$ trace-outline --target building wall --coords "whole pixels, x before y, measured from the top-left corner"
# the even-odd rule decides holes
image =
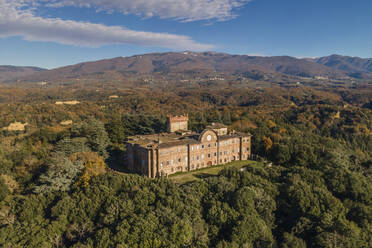
[[[189,171],[220,164],[224,164],[238,160],[247,160],[251,155],[251,140],[250,136],[240,137],[231,137],[230,139],[218,140],[217,134],[211,130],[206,130],[201,134],[199,142],[197,144],[181,145],[171,147],[155,149],[151,148],[145,148],[137,145],[127,144],[127,156],[128,168],[132,171],[152,178],[163,175],[164,176],[183,171]]]
[[[241,159],[240,154],[240,139],[238,138],[230,138],[232,139],[228,139],[220,141],[219,142],[219,148],[220,146],[219,153],[219,164],[224,164],[233,161],[239,160]]]
[[[213,161],[213,156],[211,155],[210,159],[209,157],[208,159],[208,154],[212,154],[218,149],[213,147],[209,148],[207,147],[206,143],[202,143],[200,144],[196,144],[190,145],[190,170],[193,170],[205,167],[207,167],[209,162]]]
[[[212,129],[219,135],[226,135],[228,130],[227,127],[223,127],[223,128]]]
[[[191,161],[195,162],[191,164],[191,169],[196,169],[200,168],[207,167],[218,164],[218,141],[217,143],[218,138],[217,133],[211,130],[206,130],[200,135],[200,139],[199,140],[200,144],[195,146],[194,144],[194,150],[190,150],[190,155],[195,157],[196,160],[193,161],[191,156]],[[199,156],[199,161],[198,159]]]
[[[188,115],[185,115],[183,116],[167,117],[167,124],[168,132],[173,133],[171,132],[175,132],[179,130],[188,130]]]
[[[179,130],[187,130],[188,128],[188,122],[186,121],[176,121],[178,122],[174,122],[170,123],[169,132],[175,132]]]
[[[246,136],[241,138],[242,141],[241,146],[242,154],[241,152],[242,160],[246,160],[250,158],[251,156],[251,138],[250,136]]]
[[[177,172],[184,171],[188,171],[188,146],[186,145],[180,145],[178,146],[177,146],[166,148],[159,149],[159,170],[160,174],[162,172],[169,175]]]
[[[133,145],[129,143],[127,143],[126,146],[126,157],[127,169],[130,171],[134,171],[134,156]]]

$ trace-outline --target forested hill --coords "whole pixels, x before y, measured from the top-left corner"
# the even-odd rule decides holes
[[[26,67],[16,66],[4,65],[0,65],[0,82],[5,81],[12,80],[23,77],[28,76],[37,72],[40,72],[45,70],[45,69],[37,67],[30,67],[24,66]]]
[[[372,59],[355,57],[344,56],[338,55],[332,55],[330,56],[313,59],[316,63],[324,65],[330,68],[332,68],[348,72],[350,76],[362,78],[367,74],[372,72]]]
[[[302,59],[286,56],[267,57],[240,55],[232,55],[223,53],[207,52],[203,53],[187,52],[181,53],[159,53],[139,55],[128,57],[121,57],[77,64],[42,72],[22,78],[25,81],[51,81],[92,76],[100,76],[105,75],[105,79],[113,80],[119,77],[129,78],[138,75],[151,75],[158,74],[165,75],[177,73],[183,75],[209,75],[215,73],[223,73],[228,75],[243,74],[260,74],[265,76],[276,77],[283,75],[305,77],[311,78],[316,77],[323,77],[335,79],[350,78],[357,76],[357,78],[372,78],[372,73],[368,72],[358,75],[353,74],[340,68],[332,68],[310,59]]]
[[[368,82],[357,84],[347,81],[310,80],[298,82],[282,81],[278,83],[249,79],[223,81],[200,78],[195,82],[187,84],[167,84],[162,81],[155,87],[151,82],[140,79],[131,85],[125,81],[103,81],[99,79],[83,83],[4,85],[0,90],[0,247],[19,247],[36,248],[45,247],[104,248],[108,247],[203,248],[211,247],[228,248],[250,247],[255,248],[371,248],[372,244],[372,86]],[[189,113],[189,128],[198,132],[213,122],[220,122],[235,130],[252,133],[252,152],[260,156],[263,161],[247,163],[243,169],[224,169],[217,175],[201,171],[197,178],[184,184],[171,178],[151,179],[125,173],[125,138],[137,134],[152,134],[166,131],[166,115]]]
[[[346,56],[336,55],[332,55],[330,56],[322,57],[314,59],[314,61],[320,64],[330,67],[345,71],[352,72],[372,72],[372,59],[370,58],[363,58]]]

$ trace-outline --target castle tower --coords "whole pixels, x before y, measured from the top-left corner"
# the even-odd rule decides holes
[[[188,130],[188,114],[184,115],[176,116],[168,116],[167,119],[167,130],[170,134],[179,130]]]

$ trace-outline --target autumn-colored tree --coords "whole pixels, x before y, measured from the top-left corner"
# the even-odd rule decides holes
[[[95,152],[82,152],[78,153],[75,153],[69,158],[73,161],[78,161],[82,162],[84,166],[81,174],[77,181],[77,185],[87,186],[92,177],[93,177],[106,172],[106,166],[104,161],[102,157],[100,156]]]
[[[263,139],[264,144],[265,148],[265,151],[268,152],[271,148],[273,144],[273,143],[270,137],[268,137],[264,136]]]
[[[276,123],[274,121],[270,120],[269,119],[268,124],[271,129],[275,127],[276,127]]]

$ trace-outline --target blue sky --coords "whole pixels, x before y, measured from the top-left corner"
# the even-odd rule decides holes
[[[250,0],[37,0],[0,0],[0,64],[27,65],[51,68],[99,59],[155,52],[178,51],[216,51],[237,54],[266,55],[287,55],[299,57],[315,57],[336,54],[364,57],[372,57],[372,1],[368,0]]]

